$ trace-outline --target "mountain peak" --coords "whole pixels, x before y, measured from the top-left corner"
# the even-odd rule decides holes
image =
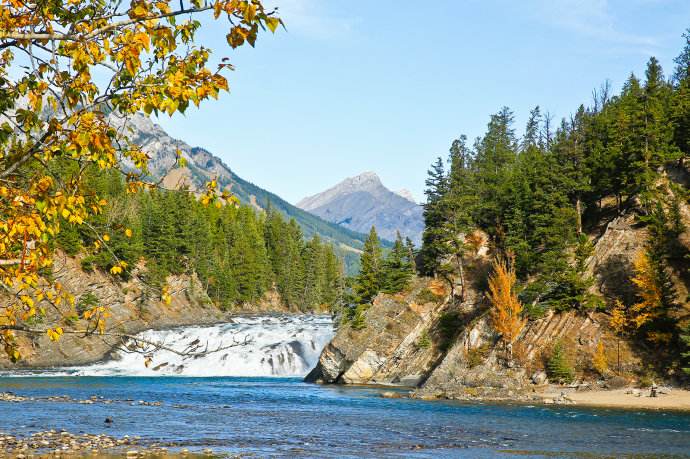
[[[416,201],[413,194],[408,189],[404,188],[394,192],[396,193],[396,194],[406,199],[411,202],[416,204]]]
[[[358,175],[351,177],[347,178],[334,187],[344,187],[353,186],[357,188],[372,186],[374,187],[383,186],[381,181],[379,177],[375,172],[371,171],[365,171]]]
[[[394,192],[385,187],[376,172],[367,171],[358,175],[346,178],[336,185],[320,193],[302,199],[297,206],[326,220],[340,225],[352,230],[367,233],[373,224],[381,237],[388,240],[395,239],[397,231],[419,244],[423,227],[422,207],[417,204],[409,191]]]
[[[376,180],[380,181],[380,179],[377,174],[373,171],[365,171],[360,174],[350,178],[352,179],[365,181],[370,180]]]

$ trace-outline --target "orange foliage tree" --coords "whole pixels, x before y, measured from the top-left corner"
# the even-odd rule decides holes
[[[629,319],[635,328],[639,328],[655,318],[660,314],[663,307],[663,301],[662,292],[656,278],[656,274],[646,251],[640,251],[636,256],[633,263],[635,274],[631,279],[636,288],[639,297],[639,301],[630,307],[630,315]]]
[[[509,347],[519,335],[526,323],[525,319],[521,317],[523,306],[520,302],[515,291],[516,275],[512,264],[503,259],[496,258],[493,263],[493,271],[489,279],[489,298],[492,304],[492,308],[490,312],[492,324],[495,331],[500,334],[502,341]]]
[[[634,274],[631,280],[635,287],[638,298],[637,302],[627,307],[618,299],[611,312],[610,325],[618,335],[639,332],[644,326],[664,318],[668,313],[669,306],[665,298],[663,272],[661,267],[654,265],[652,259],[647,251],[640,251],[633,260]],[[650,342],[664,344],[670,342],[672,335],[668,330],[645,330],[645,336]]]
[[[0,343],[13,361],[19,358],[14,332],[37,332],[26,324],[29,320],[44,313],[44,308],[74,302],[74,298],[58,284],[41,280],[40,272],[51,265],[50,247],[63,221],[86,226],[90,217],[103,211],[108,202],[86,189],[82,176],[87,169],[120,169],[131,192],[154,184],[146,183],[148,155],[110,122],[111,115],[124,119],[138,112],[173,115],[229,89],[223,73],[233,67],[223,58],[215,70],[208,69],[211,50],[194,42],[201,24],[197,18],[203,14],[228,21],[227,42],[231,48],[254,43],[261,29],[274,31],[282,24],[275,11],[265,9],[260,0],[134,0],[125,2],[101,0],[62,0],[31,2],[19,0],[0,0],[0,287],[4,290],[0,311]],[[99,305],[78,319],[93,323],[77,333],[104,331],[105,309]],[[37,330],[56,340],[67,331],[61,322]],[[210,181],[202,198],[205,204],[229,195],[217,193],[216,184]],[[67,176],[57,167],[71,164],[76,172]],[[97,245],[107,248],[108,235],[97,235]],[[118,262],[111,271],[115,275],[121,273],[126,266]]]

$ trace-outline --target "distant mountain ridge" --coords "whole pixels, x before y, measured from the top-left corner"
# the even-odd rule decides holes
[[[404,188],[393,192],[396,194],[416,204],[417,202],[415,198],[411,192],[407,189]]]
[[[351,273],[358,263],[358,254],[367,236],[323,219],[291,204],[280,197],[236,175],[222,160],[203,148],[193,147],[181,140],[171,137],[164,129],[142,114],[137,114],[126,120],[110,114],[110,123],[115,127],[124,131],[131,141],[139,145],[150,157],[148,166],[152,176],[157,179],[162,179],[165,188],[177,188],[184,185],[192,189],[202,189],[208,180],[215,179],[221,188],[228,189],[244,203],[260,209],[267,209],[269,205],[283,214],[286,218],[294,218],[300,226],[308,239],[317,233],[324,239],[333,243],[345,259],[346,269]],[[186,168],[174,168],[178,149],[186,162]]]
[[[422,206],[417,204],[409,191],[394,192],[385,187],[376,173],[369,171],[347,179],[318,194],[304,198],[295,205],[300,208],[345,228],[362,233],[368,232],[371,226],[375,226],[380,237],[387,240],[395,240],[397,230],[405,237],[409,237],[416,245],[420,244],[424,227]]]

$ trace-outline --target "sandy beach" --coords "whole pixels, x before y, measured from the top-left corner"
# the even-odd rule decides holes
[[[668,410],[690,411],[690,391],[681,389],[673,389],[667,394],[660,394],[656,397],[649,397],[650,389],[631,390],[627,389],[565,392],[565,400],[581,406],[635,409]],[[541,394],[546,402],[557,400],[561,395],[561,391],[551,390]]]

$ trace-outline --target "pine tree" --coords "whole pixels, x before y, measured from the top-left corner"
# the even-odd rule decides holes
[[[688,28],[682,36],[685,40],[685,45],[682,51],[674,60],[676,66],[673,77],[673,81],[678,84],[682,81],[690,78],[690,28]]]
[[[383,264],[383,280],[382,291],[388,293],[397,293],[406,289],[414,273],[413,266],[409,256],[409,249],[404,246],[400,232],[397,232],[395,241],[393,247],[388,254]]]
[[[428,177],[426,180],[426,188],[425,192],[427,199],[424,209],[425,228],[423,234],[423,245],[421,253],[421,265],[419,268],[422,273],[428,275],[432,275],[439,265],[440,260],[445,251],[444,242],[445,228],[444,230],[446,212],[444,199],[448,190],[448,178],[445,172],[443,161],[439,156],[428,172]]]
[[[56,238],[58,245],[67,255],[74,256],[79,253],[82,248],[80,235],[78,229],[75,225],[63,220],[61,223],[60,231]]]
[[[586,140],[589,115],[582,104],[569,124],[565,125],[557,135],[559,139],[554,148],[555,161],[558,166],[558,172],[562,179],[562,185],[574,207],[576,218],[576,230],[579,235],[583,232],[582,216],[584,212],[584,196],[591,190],[590,177],[590,165],[588,159],[587,142]]]
[[[688,366],[683,366],[683,370],[686,374],[690,375],[690,322],[684,328],[682,334],[680,335],[681,341],[684,345],[683,351],[681,355],[684,360],[684,365]]]
[[[540,143],[541,117],[540,107],[536,106],[530,113],[521,145],[521,150],[525,151],[531,147],[538,147]]]
[[[409,262],[412,268],[413,273],[416,273],[417,269],[415,256],[416,252],[414,244],[412,240],[408,237],[406,237],[405,242],[405,246],[407,254],[406,255]]]
[[[677,158],[676,149],[671,147],[673,136],[673,128],[668,119],[669,115],[669,107],[671,96],[671,88],[664,78],[662,69],[657,59],[653,57],[648,62],[645,74],[646,78],[643,95],[644,117],[644,139],[645,187],[649,187],[653,182],[657,172],[662,165]]]
[[[511,199],[505,187],[510,170],[517,157],[517,142],[512,125],[514,117],[512,111],[504,106],[497,114],[491,116],[486,135],[477,142],[474,162],[476,166],[477,176],[479,205],[476,220],[480,227],[485,228],[494,240],[499,234],[499,227],[501,223],[501,209],[507,207],[507,203]]]
[[[565,348],[562,342],[558,341],[554,346],[550,357],[547,363],[547,373],[550,379],[560,382],[569,383],[574,379],[575,373],[569,362],[565,352]]]
[[[383,285],[383,273],[382,252],[379,239],[375,228],[372,226],[365,244],[360,258],[361,262],[360,272],[357,276],[354,282],[353,289],[357,303],[361,304],[370,303],[376,295],[380,292]]]

